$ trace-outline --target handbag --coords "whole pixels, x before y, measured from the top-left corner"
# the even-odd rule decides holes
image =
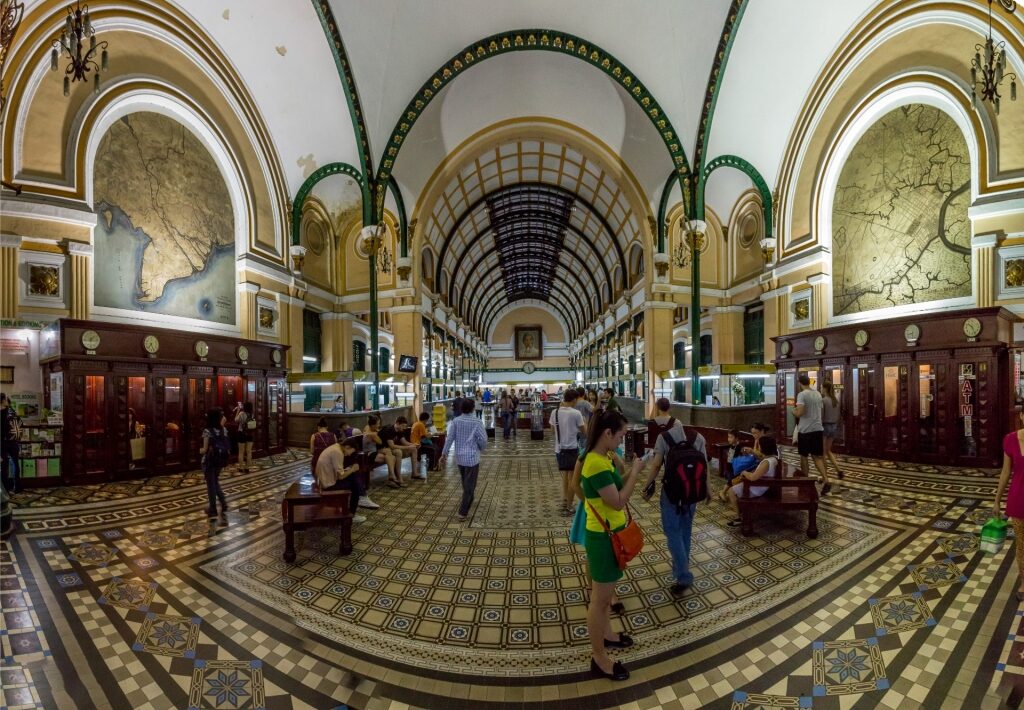
[[[131,456],[133,461],[135,460],[144,459],[146,456],[146,438],[134,438],[130,440]]]
[[[608,524],[597,512],[593,505],[588,500],[588,505],[609,536],[618,566],[621,570],[625,570],[628,562],[637,556],[643,548],[643,533],[638,523],[633,519],[628,502],[626,506],[627,516],[627,525],[621,530],[612,533]]]

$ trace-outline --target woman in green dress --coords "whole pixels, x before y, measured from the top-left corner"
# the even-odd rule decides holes
[[[627,648],[633,645],[633,640],[624,633],[612,634],[610,611],[616,583],[622,576],[610,540],[602,521],[614,532],[625,527],[627,520],[625,508],[638,479],[638,473],[642,464],[638,459],[624,480],[621,474],[623,465],[615,450],[622,442],[626,429],[626,419],[619,411],[608,411],[595,414],[589,432],[585,457],[580,475],[579,484],[587,514],[585,544],[589,573],[592,580],[592,590],[588,612],[588,630],[592,646],[591,671],[595,676],[624,681],[630,674],[621,662],[612,662],[606,648]]]

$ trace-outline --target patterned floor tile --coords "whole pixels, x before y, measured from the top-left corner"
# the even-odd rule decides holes
[[[869,692],[875,690],[883,690],[889,687],[884,663],[877,639],[871,638],[862,640],[813,642],[812,660],[814,687],[813,696],[827,696]]]

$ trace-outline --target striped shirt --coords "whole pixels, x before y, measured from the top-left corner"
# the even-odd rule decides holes
[[[487,444],[487,435],[481,421],[471,414],[458,416],[448,424],[447,435],[442,456],[447,457],[450,450],[454,445],[456,464],[460,466],[477,466],[480,462],[480,452],[484,450]]]

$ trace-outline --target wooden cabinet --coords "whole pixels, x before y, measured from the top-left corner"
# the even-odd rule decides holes
[[[283,363],[285,346],[205,334],[83,321],[59,320],[47,336],[57,340],[51,356],[41,363],[48,376],[43,378],[46,406],[62,405],[64,424],[61,476],[38,480],[36,485],[93,482],[142,477],[199,468],[201,440],[208,410],[221,406],[233,427],[233,412],[239,402],[252,402],[256,422],[254,456],[283,452],[286,440],[287,413]],[[145,351],[144,340],[152,334],[160,340],[156,354]],[[270,403],[272,381],[277,387]]]
[[[791,408],[799,389],[796,383],[799,372],[807,372],[818,385],[826,379],[835,383],[844,419],[834,449],[847,453],[885,459],[964,466],[995,467],[1000,465],[1002,435],[1016,427],[1014,411],[1016,382],[1013,376],[1010,355],[1013,314],[999,307],[918,316],[837,327],[775,338],[777,344],[789,342],[789,356],[774,361],[777,367],[777,424],[781,440],[790,441],[795,423]],[[971,340],[962,327],[967,318],[977,318],[982,324],[982,332]],[[920,331],[917,341],[907,341],[908,329],[912,324]],[[865,345],[857,346],[857,332],[863,330],[870,334]],[[824,337],[825,348],[817,350],[819,335]]]

